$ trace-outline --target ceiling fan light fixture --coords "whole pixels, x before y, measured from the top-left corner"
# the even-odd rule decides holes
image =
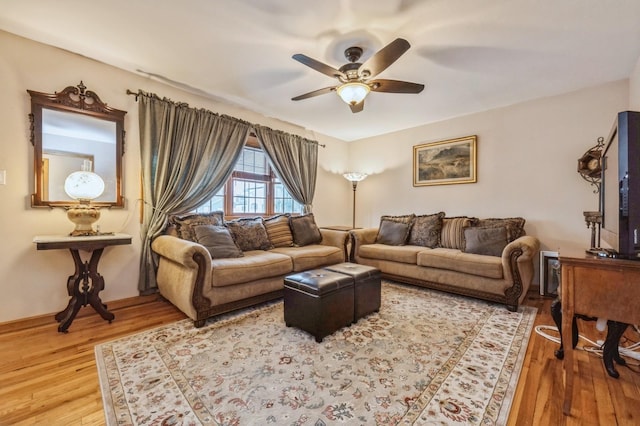
[[[349,105],[356,105],[363,101],[370,91],[370,87],[366,84],[359,82],[350,82],[343,84],[336,89],[337,93],[343,101]]]

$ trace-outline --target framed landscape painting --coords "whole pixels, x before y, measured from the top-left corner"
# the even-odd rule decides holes
[[[476,182],[476,149],[477,135],[417,145],[413,147],[413,164],[414,186],[440,185],[445,184],[471,183]]]

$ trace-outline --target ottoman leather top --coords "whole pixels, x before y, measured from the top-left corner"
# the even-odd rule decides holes
[[[376,277],[380,275],[380,270],[376,268],[371,266],[347,262],[338,264],[325,267],[324,269],[331,271],[338,272],[360,278],[365,279],[371,277]]]
[[[323,295],[350,287],[353,287],[353,279],[349,276],[339,273],[322,269],[316,269],[295,274],[285,277],[285,285],[291,288],[299,289],[305,293],[312,295]]]

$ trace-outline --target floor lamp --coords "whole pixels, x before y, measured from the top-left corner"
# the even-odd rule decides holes
[[[352,183],[353,193],[353,207],[352,212],[353,216],[352,223],[352,228],[356,229],[355,228],[356,204],[356,191],[358,182],[366,178],[368,175],[364,173],[356,172],[351,172],[343,174],[343,176]]]

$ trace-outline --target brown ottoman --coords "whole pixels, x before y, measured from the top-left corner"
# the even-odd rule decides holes
[[[343,327],[351,324],[353,320],[354,301],[353,280],[351,276],[322,269],[317,269],[287,276],[284,280],[284,319],[287,326],[294,326],[312,334],[317,342],[321,342],[323,338]]]
[[[353,263],[342,263],[324,268],[328,270],[351,276],[354,280],[354,315],[353,322],[369,314],[379,311],[381,303],[381,272],[376,268],[370,266]]]

